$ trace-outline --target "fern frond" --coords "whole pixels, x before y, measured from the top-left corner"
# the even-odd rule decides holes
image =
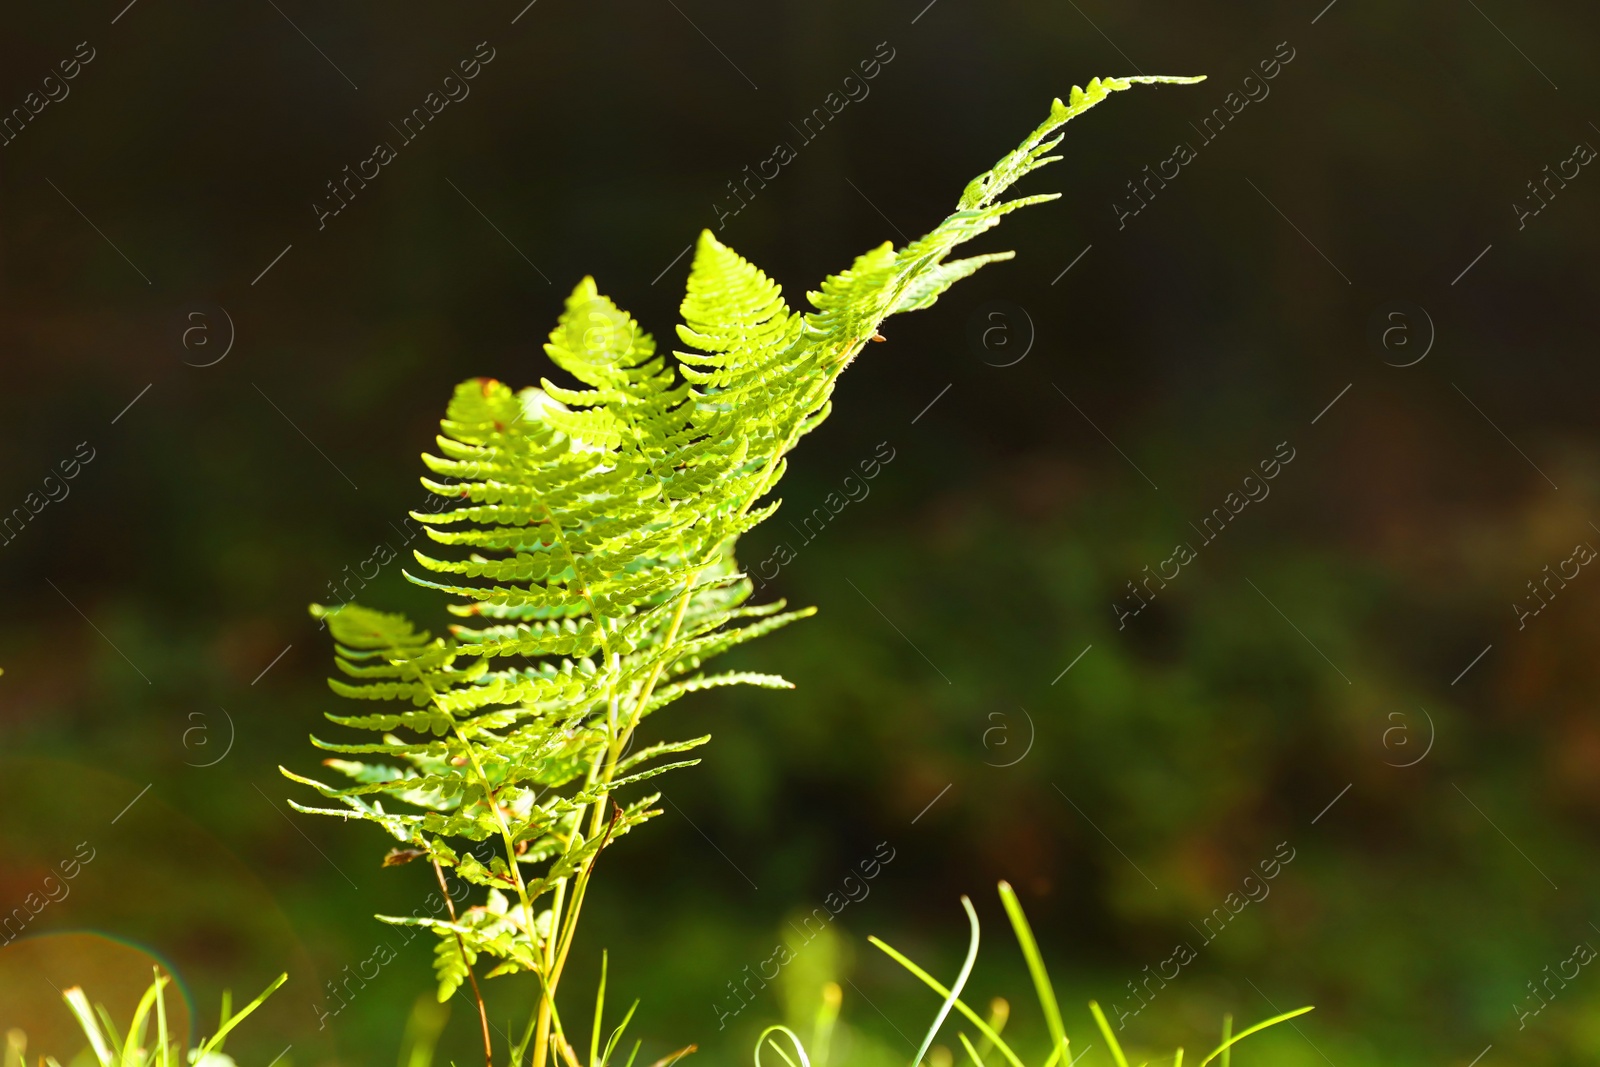
[[[917,241],[873,248],[807,295],[812,311],[791,309],[777,283],[707,231],[697,240],[676,335],[684,347],[671,362],[632,318],[585,277],[568,297],[544,351],[575,384],[550,381],[518,391],[490,378],[462,382],[450,399],[422,483],[434,496],[432,508],[412,513],[435,548],[417,552],[409,582],[444,595],[458,623],[438,637],[402,617],[351,604],[311,610],[332,630],[338,674],[328,684],[342,698],[402,704],[401,709],[327,717],[339,727],[377,732],[380,741],[313,741],[351,784],[339,788],[284,770],[285,775],[344,807],[296,809],[371,823],[489,894],[448,923],[417,920],[441,935],[436,960],[441,1000],[454,992],[482,956],[495,961],[489,973],[540,972],[540,1048],[549,1048],[550,996],[560,978],[590,873],[601,851],[658,813],[653,794],[618,805],[615,794],[697,760],[655,761],[699,748],[708,739],[664,740],[630,751],[642,720],[691,692],[728,685],[788,688],[782,677],[750,672],[702,673],[712,658],[813,613],[749,601],[754,589],[735,561],[739,538],[779,510],[773,493],[799,440],[830,416],[836,380],[890,315],[929,308],[951,285],[1011,252],[946,258],[1018,208],[1054,199],[1058,193],[1000,199],[1020,179],[1055,160],[1061,125],[1134,83],[1197,81],[1142,77],[1095,80],[1061,100],[1021,145],[967,185],[954,212]],[[497,838],[504,854],[483,861],[471,846]]]
[[[1056,199],[1062,194],[1042,194],[1000,203],[999,196],[1029,173],[1062,158],[1047,154],[1060,143],[1059,127],[1108,98],[1112,92],[1130,88],[1133,84],[1190,84],[1204,79],[1156,76],[1148,77],[1093,79],[1085,90],[1073,86],[1067,104],[1056,98],[1045,121],[1017,148],[967,185],[954,212],[932,231],[897,251],[887,243],[860,256],[849,270],[825,280],[819,291],[807,294],[816,311],[806,316],[807,325],[836,360],[849,364],[876,333],[878,324],[891,314],[930,307],[948,286],[987,263],[1010,257],[1004,253],[946,265],[943,258],[956,247],[995,227],[1012,210]]]

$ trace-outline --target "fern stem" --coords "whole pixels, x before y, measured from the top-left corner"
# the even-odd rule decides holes
[[[564,939],[570,946],[581,904],[583,884],[587,881],[585,870],[574,890],[572,907],[566,917],[562,915],[567,879],[562,879],[556,884],[551,909],[552,940],[547,945],[544,976],[541,984],[532,1067],[544,1067],[548,1055],[554,996],[565,961],[565,950],[556,958],[556,943]],[[539,504],[562,546],[579,582],[579,591],[597,622],[597,636],[602,652],[613,666],[613,679],[610,685],[607,704],[607,734],[614,739],[617,704],[615,671],[619,657],[609,648],[602,619],[596,611],[592,596],[577,557],[562,535],[562,526],[545,501],[540,499]],[[567,853],[580,846],[582,835],[575,833]],[[603,796],[595,804],[596,818],[605,809]],[[581,809],[574,819],[574,830],[583,823]],[[529,906],[529,931],[533,930],[533,914]],[[608,772],[616,765],[614,756],[607,764]],[[592,769],[588,780],[592,783],[595,775]],[[512,867],[516,868],[516,858],[511,856]],[[611,780],[609,772],[604,781]]]
[[[511,831],[497,800],[494,790],[489,781],[473,745],[463,732],[459,724],[453,724],[454,732],[465,748],[485,792],[485,801],[493,812],[500,829],[506,853],[508,867],[518,893],[519,900],[524,910],[530,939],[535,933],[535,917],[520,869]]]
[[[561,950],[558,957],[549,962],[540,1008],[538,1032],[532,1067],[545,1067],[548,1044],[549,1006],[574,937],[578,918],[593,864],[575,876],[571,907],[562,925]],[[622,752],[637,727],[666,663],[664,656],[657,660],[633,704],[625,728],[616,732],[614,719],[615,699],[613,695],[608,725],[612,738],[604,768],[600,771],[599,780],[603,786],[613,779]],[[776,450],[761,473],[756,489],[735,514],[741,517],[770,489],[767,483],[780,460],[794,447],[803,419],[787,435],[781,448]],[[662,643],[663,647],[670,648],[677,638],[700,576],[710,564],[709,560],[701,564],[685,583]],[[593,803],[590,832],[591,839],[598,833],[609,793],[602,793]],[[563,880],[557,891],[566,888]]]
[[[472,964],[468,961],[464,940],[458,931],[455,936],[472,988],[479,1014],[485,1053],[485,1067],[492,1067],[492,1048],[486,1009]],[[435,858],[432,862],[452,923],[458,923],[458,917],[440,864]]]
[[[434,709],[450,716],[453,732],[462,745],[485,792],[485,802],[493,813],[499,826],[506,851],[508,866],[525,912],[530,938],[534,930],[534,916],[518,864],[511,833],[474,746],[449,711],[439,706],[437,692],[422,671],[403,657],[398,648],[391,646],[390,651],[397,660],[402,660],[410,666],[419,683],[427,689]]]
[[[511,832],[473,744],[451,715],[453,732],[464,748],[484,790],[484,800],[494,814],[500,829],[506,852],[508,869],[513,879],[525,915],[529,938],[536,936],[535,918],[521,873]],[[472,967],[468,963],[467,970],[479,1008],[485,1046],[486,1067],[492,1067],[492,1052],[486,1012]],[[413,672],[419,681],[428,691],[434,707],[445,714],[452,714],[439,706],[437,692],[421,670],[413,666]],[[437,860],[433,860],[453,922],[456,918],[455,910]],[[466,957],[464,941],[458,932],[456,936],[465,965]],[[399,649],[390,648],[396,657],[400,657]]]
[[[548,1051],[550,1013],[551,1003],[572,942],[593,864],[576,875],[570,909],[562,925],[562,949],[558,957],[547,962],[546,979],[542,991],[532,1067],[545,1067]],[[603,787],[614,778],[621,753],[637,727],[667,660],[664,656],[657,660],[633,704],[625,727],[619,732],[614,729],[614,709],[607,727],[612,736],[607,759],[598,779]],[[700,576],[710,564],[708,559],[686,581],[662,644],[669,649],[677,638]],[[803,420],[787,436],[782,447],[773,453],[757,482],[758,487],[738,510],[737,515],[742,517],[770,487],[766,485],[781,458],[795,445]],[[591,840],[598,832],[609,794],[605,791],[595,799],[591,816]],[[557,887],[558,894],[566,887],[564,879]]]

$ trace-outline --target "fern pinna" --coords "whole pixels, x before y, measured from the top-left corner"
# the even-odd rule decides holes
[[[790,686],[776,675],[703,670],[713,656],[812,613],[749,603],[752,585],[735,563],[736,540],[779,508],[769,495],[784,474],[787,453],[829,414],[835,381],[891,314],[928,308],[953,283],[1011,252],[947,260],[953,248],[985,232],[1016,208],[1053,199],[1058,193],[999,200],[1016,181],[1052,160],[1062,124],[1131,84],[1195,79],[1140,77],[1096,80],[1072,92],[1020,146],[967,186],[955,212],[925,236],[899,249],[885,242],[807,295],[814,312],[791,311],[776,283],[705,231],[691,268],[675,364],[658,352],[652,338],[585,279],[572,294],[544,350],[582,386],[572,390],[548,381],[515,393],[501,382],[478,378],[456,387],[424,482],[441,504],[418,518],[440,550],[415,557],[429,577],[406,577],[454,599],[448,610],[464,621],[438,637],[403,618],[351,604],[311,610],[331,627],[341,677],[329,682],[340,696],[410,705],[372,714],[327,716],[339,726],[377,732],[380,739],[359,743],[312,741],[353,784],[338,788],[286,770],[282,773],[343,805],[298,810],[375,822],[400,842],[385,863],[422,858],[488,890],[483,902],[450,917],[378,917],[435,931],[440,1000],[448,999],[486,958],[489,977],[531,971],[539,980],[527,1030],[510,1054],[542,1067],[552,1052],[577,1067],[554,1001],[598,852],[657,813],[655,793],[614,801],[620,790],[697,760],[683,757],[708,737],[632,747],[642,720],[690,692],[720,685]]]

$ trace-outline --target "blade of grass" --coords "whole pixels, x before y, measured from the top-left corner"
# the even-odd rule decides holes
[[[1229,1013],[1224,1015],[1222,1052],[1220,1067],[1231,1067],[1231,1047],[1232,1015]]]
[[[127,1039],[124,1044],[120,1061],[123,1067],[144,1067],[145,1057],[140,1055],[148,1025],[150,1012],[154,1007],[162,982],[159,976],[145,992],[141,998],[129,1027]]]
[[[831,1040],[842,1002],[842,990],[836,982],[829,981],[824,985],[817,1014],[814,1020],[812,1050],[813,1048],[815,1067],[827,1067],[831,1046]]]
[[[448,1020],[450,1012],[450,1004],[440,1005],[434,994],[422,994],[415,999],[407,1016],[397,1060],[397,1067],[430,1067],[438,1040]]]
[[[602,950],[602,967],[597,992],[595,1011],[592,1029],[589,1059],[590,1067],[597,1067],[600,1049],[600,1037],[602,1024],[608,966],[608,952]]]
[[[272,982],[262,993],[237,1013],[229,1017],[225,1016],[218,1032],[200,1046],[196,1062],[208,1052],[219,1051],[226,1036],[231,1030],[252,1013],[275,991],[287,981],[288,976],[285,972]],[[231,994],[225,990],[223,1000],[225,1008],[231,1006]]]
[[[226,1026],[232,1015],[232,998],[231,989],[225,988],[222,993],[219,1017],[219,1037],[223,1032],[222,1028]],[[213,1051],[222,1052],[222,1043],[219,1039]]]
[[[108,1011],[100,1004],[95,1004],[94,1009],[103,1026],[104,1032],[111,1047],[114,1059],[120,1061],[124,1047],[124,1041]]]
[[[969,898],[963,894],[961,902],[969,920],[970,932],[969,948],[962,967],[951,990],[947,995],[926,1035],[912,1063],[912,1067],[919,1067],[939,1030],[947,1018],[952,1007],[968,979],[975,963],[980,943],[980,929],[975,910]]]
[[[168,1026],[165,1008],[164,993],[166,981],[160,974],[159,968],[152,967],[158,983],[158,989],[156,1006],[157,1014],[157,1035],[160,1054],[160,1067],[170,1067],[170,1056]]]
[[[958,1031],[958,1036],[961,1043],[976,1067],[987,1067],[980,1055],[967,1037],[964,1032]]]
[[[564,1028],[560,1014],[553,1000],[548,1001],[552,1027],[555,1034],[564,1035]]]
[[[1010,1007],[1008,1001],[1001,997],[996,997],[991,1000],[990,1009],[989,1025],[996,1034],[1001,1033],[1009,1019]],[[980,1056],[985,1055],[993,1048],[993,1044],[986,1036],[978,1046]]]
[[[608,1039],[601,1057],[601,1067],[608,1064],[615,1049],[639,1005],[640,1001],[636,999],[625,1014],[624,1018],[612,1032]]]
[[[690,1044],[656,1061],[650,1067],[670,1067],[684,1057],[698,1050],[698,1045]]]
[[[534,1037],[538,1013],[537,1009],[530,1015],[528,1023],[521,1039],[511,1050],[511,1067],[521,1067],[526,1052]]]
[[[1063,1061],[1070,1062],[1069,1045],[1055,994],[1032,931],[1013,888],[1004,880],[999,885],[999,894],[1025,958],[1054,1045],[1059,1051]]]
[[[790,1067],[795,1067],[794,1061],[774,1042],[770,1041],[769,1036],[774,1033],[781,1033],[791,1041],[803,1067],[812,1067],[802,1042],[793,1030],[783,1024],[775,1024],[768,1027],[761,1032],[757,1040],[754,1057],[755,1067],[761,1067],[761,1051],[763,1045],[770,1044],[775,1052],[779,1054]]]
[[[81,988],[72,986],[63,995],[63,999],[78,1021],[89,1041],[96,1058],[103,1067],[112,1067],[112,1054],[94,1012]]]
[[[1013,1067],[1024,1067],[1022,1060],[981,1017],[957,997],[953,1002],[955,1007],[991,1042],[999,1049]],[[907,957],[875,936],[869,936],[869,942],[892,958],[940,996],[949,996],[949,990]]]
[[[1118,1067],[1129,1067],[1126,1058],[1097,1002],[1091,1000],[1088,1006],[1098,1026],[1111,1049],[1112,1055]]]
[[[1228,1050],[1234,1044],[1253,1034],[1285,1021],[1312,1011],[1314,1006],[1306,1006],[1273,1017],[1250,1027],[1231,1037],[1200,1062],[1199,1067],[1204,1067],[1214,1059]]]

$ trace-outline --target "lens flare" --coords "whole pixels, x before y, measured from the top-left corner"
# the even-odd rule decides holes
[[[165,960],[140,945],[91,931],[49,933],[20,939],[0,949],[0,1032],[19,1030],[27,1035],[27,1060],[49,1055],[66,1064],[87,1042],[61,996],[73,984],[82,987],[91,1003],[103,1004],[119,1028],[126,1026],[158,968],[173,979],[165,989],[168,1032],[184,1041],[185,1049],[192,1044],[192,999],[186,986]]]

